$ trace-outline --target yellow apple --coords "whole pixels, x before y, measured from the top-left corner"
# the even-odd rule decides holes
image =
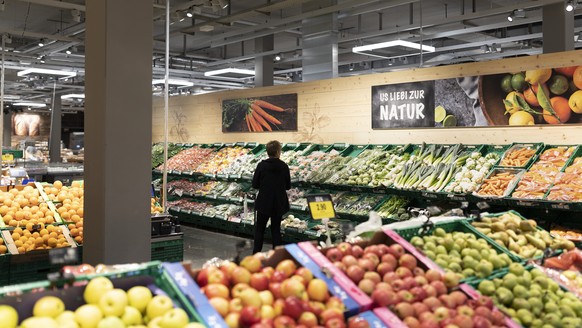
[[[120,317],[124,314],[125,309],[128,305],[128,299],[127,295],[125,291],[121,289],[112,289],[114,290],[107,291],[101,298],[99,302],[99,306],[104,316],[111,316]]]
[[[163,315],[161,320],[158,325],[163,328],[182,328],[189,323],[189,317],[187,313],[183,309],[179,308],[174,308]]]
[[[139,310],[131,306],[126,306],[123,315],[121,316],[121,320],[123,321],[125,325],[130,326],[135,325],[139,325],[143,323],[142,316]]]
[[[160,317],[173,308],[173,304],[172,300],[168,297],[164,295],[158,295],[153,297],[151,301],[147,304],[146,312],[149,319],[153,321],[156,317]],[[149,323],[148,326],[149,328]]]
[[[16,310],[11,306],[7,305],[0,305],[0,318],[2,318],[2,327],[10,328],[14,328],[17,327],[18,323],[18,314]]]
[[[129,305],[135,308],[142,313],[146,313],[145,312],[147,305],[151,300],[153,296],[149,288],[142,286],[134,286],[127,291],[128,301],[129,301]]]
[[[33,316],[38,317],[46,317],[55,318],[65,311],[65,305],[61,299],[53,296],[46,296],[39,299],[35,304],[33,308]]]
[[[104,317],[99,307],[93,304],[86,304],[79,307],[75,312],[75,320],[81,328],[92,328],[97,327],[98,323]]]
[[[77,328],[79,327],[75,320],[75,313],[71,311],[65,311],[59,315],[56,319],[57,323],[62,327],[73,328]]]
[[[47,317],[30,317],[22,322],[20,326],[22,328],[40,328],[38,327],[47,328],[58,328],[60,327],[58,323],[57,323],[55,319]]]
[[[86,303],[91,304],[98,304],[101,297],[103,295],[107,292],[114,289],[112,282],[108,278],[104,277],[96,277],[89,282],[85,288],[83,295]]]
[[[108,316],[104,318],[98,323],[98,324],[97,328],[124,328],[126,327],[122,320],[119,318],[115,316]]]

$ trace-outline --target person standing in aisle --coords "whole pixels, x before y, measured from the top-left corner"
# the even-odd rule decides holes
[[[267,223],[270,217],[271,223],[271,229],[273,248],[282,244],[280,226],[283,214],[289,211],[289,203],[286,191],[291,188],[290,173],[288,165],[279,159],[282,150],[281,143],[277,141],[269,141],[266,146],[266,150],[269,158],[260,162],[255,170],[252,183],[252,187],[259,190],[255,205],[256,219],[255,224],[253,254],[263,251],[262,250],[264,235]]]

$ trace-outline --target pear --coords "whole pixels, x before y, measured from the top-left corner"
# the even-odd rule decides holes
[[[503,279],[503,286],[510,290],[514,290],[513,289],[517,284],[518,282],[517,277],[516,275],[512,273],[509,273],[505,275]]]
[[[508,305],[512,304],[514,298],[512,292],[508,289],[504,287],[499,287],[495,292],[496,295],[499,302],[505,305]]]
[[[534,319],[532,314],[529,310],[525,309],[518,309],[516,313],[517,317],[524,326],[530,326],[533,320]]]
[[[495,292],[496,287],[494,283],[492,281],[488,280],[483,280],[479,283],[478,288],[479,292],[484,295],[489,296],[493,295]]]
[[[513,291],[514,297],[518,298],[522,298],[525,299],[529,297],[529,292],[527,288],[522,285],[516,285],[513,289]]]
[[[509,266],[509,272],[512,273],[517,276],[521,276],[523,275],[525,270],[523,266],[519,263],[511,263]]]
[[[559,316],[555,313],[547,313],[543,316],[542,320],[546,325],[550,325],[553,327],[557,327],[561,326],[561,317]]]
[[[517,297],[513,299],[511,306],[512,308],[517,310],[522,309],[531,310],[531,306],[527,300],[523,298],[517,298]]]
[[[493,263],[483,260],[481,261],[480,261],[476,268],[477,277],[480,278],[485,278],[491,275],[494,269]]]

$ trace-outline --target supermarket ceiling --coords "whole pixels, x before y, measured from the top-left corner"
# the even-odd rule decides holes
[[[317,14],[332,13],[337,15],[338,56],[339,76],[375,73],[421,66],[425,67],[536,54],[542,53],[542,5],[567,3],[563,0],[516,0],[512,1],[442,0],[409,1],[405,0],[322,0]],[[170,51],[171,78],[187,79],[194,85],[174,87],[172,93],[197,93],[236,88],[250,88],[255,84],[252,77],[235,77],[205,76],[205,72],[225,68],[254,69],[255,57],[273,55],[276,84],[300,82],[302,78],[302,22],[314,15],[311,11],[303,12],[302,7],[308,0],[171,0]],[[85,0],[0,0],[0,32],[6,40],[6,75],[5,100],[11,107],[18,101],[28,101],[50,103],[54,93],[69,94],[84,94],[84,70]],[[154,47],[152,55],[154,78],[163,77],[165,38],[165,0],[155,0],[152,4],[154,8]],[[418,50],[399,45],[383,50],[382,58],[353,52],[354,47],[396,40],[415,42],[434,47],[436,51],[420,55]],[[74,71],[77,76],[65,78],[53,75],[17,74],[27,68],[38,68]],[[255,38],[274,34],[274,51],[255,51]],[[574,8],[576,36],[582,31],[582,4]],[[84,99],[72,97],[63,100],[65,108],[82,108]],[[508,15],[518,9],[512,22],[508,20]],[[574,41],[576,48],[582,47],[582,35],[580,40]],[[161,90],[154,86],[154,94]]]

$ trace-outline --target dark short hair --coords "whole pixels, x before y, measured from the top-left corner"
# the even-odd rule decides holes
[[[267,153],[269,157],[276,157],[280,152],[282,148],[281,144],[279,141],[273,140],[274,141],[269,141],[266,145],[266,147]]]

